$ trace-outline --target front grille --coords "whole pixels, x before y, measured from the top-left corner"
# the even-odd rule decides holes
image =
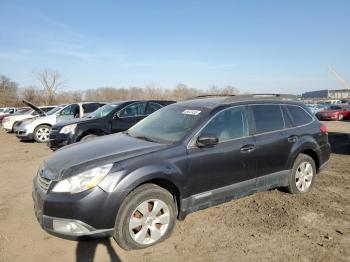
[[[39,174],[38,176],[38,184],[39,186],[43,191],[47,192],[48,189],[51,183],[51,180],[40,176]]]

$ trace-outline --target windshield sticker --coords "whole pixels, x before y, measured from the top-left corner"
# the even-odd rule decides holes
[[[202,112],[199,110],[185,110],[181,113],[183,114],[192,115],[198,115]]]

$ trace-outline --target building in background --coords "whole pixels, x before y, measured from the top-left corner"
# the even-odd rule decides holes
[[[327,100],[349,100],[350,98],[350,89],[340,89],[336,90],[321,90],[306,92],[302,94],[302,99],[308,99]]]

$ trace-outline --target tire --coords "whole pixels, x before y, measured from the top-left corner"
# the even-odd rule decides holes
[[[47,142],[49,138],[49,134],[51,130],[51,126],[47,125],[39,125],[39,126],[35,128],[34,133],[34,137],[35,141],[39,143],[43,143]]]
[[[338,115],[338,120],[341,121],[343,120],[344,116],[341,114]]]
[[[88,141],[93,139],[97,137],[98,136],[91,134],[90,134],[83,136],[80,140],[80,142]]]
[[[316,175],[316,166],[314,160],[309,156],[305,154],[299,154],[296,159],[293,165],[292,172],[290,176],[289,185],[287,188],[288,193],[297,194],[306,193],[310,191],[314,183]]]
[[[145,184],[138,187],[127,196],[120,207],[115,223],[114,238],[120,247],[126,250],[139,249],[146,248],[162,241],[169,237],[174,227],[176,218],[177,217],[176,206],[174,198],[170,192],[154,184]],[[152,215],[152,211],[155,206],[161,207],[155,211],[155,215]],[[144,232],[145,238],[141,237]],[[142,212],[146,213],[148,214],[142,214]]]

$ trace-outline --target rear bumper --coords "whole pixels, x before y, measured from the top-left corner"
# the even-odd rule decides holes
[[[320,147],[319,156],[319,171],[323,170],[327,165],[329,161],[331,152],[331,148],[330,143],[328,143]]]

